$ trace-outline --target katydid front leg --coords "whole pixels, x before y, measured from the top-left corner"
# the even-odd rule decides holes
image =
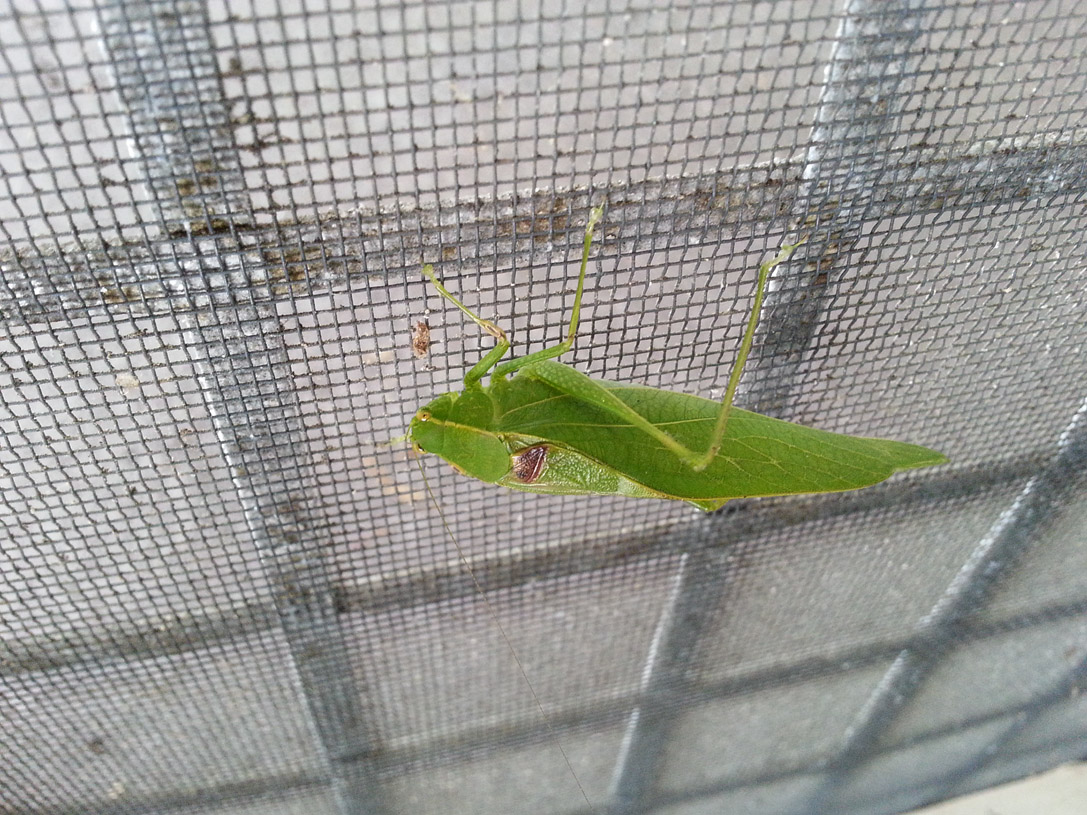
[[[498,362],[501,358],[510,348],[510,343],[504,331],[494,323],[478,316],[464,305],[461,301],[448,291],[438,279],[431,264],[426,264],[421,271],[429,279],[441,295],[453,303],[485,332],[497,340],[496,346],[468,371],[464,378],[465,387],[479,387],[479,382]]]
[[[580,308],[584,289],[584,282],[589,254],[596,225],[603,215],[604,207],[600,206],[591,210],[585,231],[583,252],[573,308],[565,339],[556,345],[497,366],[495,375],[503,377],[533,362],[558,357],[572,348],[579,323]],[[468,371],[464,379],[465,387],[475,386],[498,362],[510,348],[510,343],[504,331],[494,323],[479,316],[469,309],[438,280],[432,265],[426,264],[422,271],[443,297],[449,300],[485,332],[497,340],[496,346]]]

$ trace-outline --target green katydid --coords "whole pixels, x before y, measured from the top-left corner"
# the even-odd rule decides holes
[[[769,273],[786,260],[803,241],[783,247],[775,257],[760,264],[752,311],[722,402],[653,388],[594,379],[554,359],[571,349],[577,332],[585,278],[594,231],[604,212],[602,207],[592,209],[585,231],[580,270],[566,338],[555,346],[500,363],[511,345],[505,333],[495,324],[476,315],[444,287],[429,264],[422,269],[436,289],[497,342],[464,377],[464,391],[444,394],[417,411],[408,433],[415,449],[439,455],[464,474],[521,491],[557,494],[609,494],[681,500],[711,512],[733,498],[844,491],[873,485],[902,470],[947,462],[943,454],[915,444],[832,433],[734,408],[732,402],[751,346]]]

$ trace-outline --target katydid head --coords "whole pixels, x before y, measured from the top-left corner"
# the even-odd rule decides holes
[[[480,390],[469,389],[462,393],[446,393],[419,409],[410,423],[409,434],[414,448],[443,458],[462,473],[486,482],[494,483],[507,474],[513,464],[506,443],[498,436],[485,428],[492,413],[489,398]]]

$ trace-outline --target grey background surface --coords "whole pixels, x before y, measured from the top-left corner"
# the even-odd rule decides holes
[[[1087,757],[1087,401],[1087,57],[1087,14],[1078,2],[799,2],[377,3],[17,2],[0,17],[0,784],[0,813],[566,813],[595,812],[893,813]],[[566,361],[594,376],[720,397],[747,316],[756,266],[790,236],[808,234],[808,244],[774,276],[739,404],[834,431],[904,439],[943,450],[953,461],[857,494],[734,502],[712,517],[679,503],[515,494],[461,477],[433,459],[422,463],[449,525],[487,595],[474,586],[400,436],[417,406],[457,385],[490,342],[426,286],[418,268],[430,261],[469,305],[509,329],[520,354],[561,336],[587,211],[606,200],[577,346]],[[411,326],[424,318],[432,329],[429,355],[412,355]]]

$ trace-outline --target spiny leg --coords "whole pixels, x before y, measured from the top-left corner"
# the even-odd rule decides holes
[[[600,206],[591,210],[585,231],[582,257],[574,301],[566,337],[563,341],[553,346],[501,364],[495,370],[495,375],[501,377],[512,373],[529,364],[558,357],[572,348],[577,331],[587,266],[595,227],[603,215],[604,207]]]
[[[795,243],[783,245],[778,254],[772,259],[760,264],[754,301],[738,354],[733,366],[711,438],[711,444],[706,451],[689,462],[695,471],[700,471],[706,468],[719,453],[735,395],[753,340],[761,309],[769,274],[774,268],[789,259],[795,250],[807,240],[806,237]]]
[[[468,371],[464,378],[464,383],[466,387],[477,385],[482,377],[495,366],[510,347],[510,343],[504,331],[491,321],[481,318],[465,306],[460,300],[447,290],[437,277],[431,264],[426,264],[422,271],[439,293],[454,304],[486,333],[496,339],[496,346]]]

